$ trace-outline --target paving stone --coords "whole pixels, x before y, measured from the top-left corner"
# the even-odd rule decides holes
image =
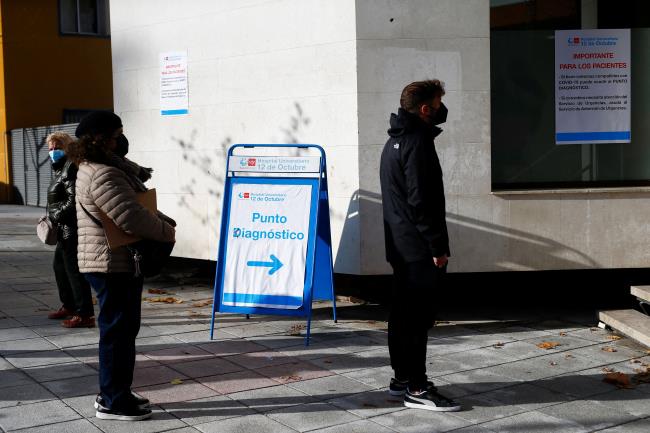
[[[197,379],[197,381],[221,394],[227,394],[254,389],[258,389],[277,385],[278,382],[263,376],[251,370],[243,370],[243,371],[206,377]]]
[[[171,336],[153,336],[151,337],[138,337],[136,340],[136,350],[139,352],[144,353],[172,348],[185,344]]]
[[[251,415],[246,416],[217,421],[197,425],[194,427],[204,433],[248,433],[253,432],[276,433],[295,433],[295,431],[262,415]]]
[[[280,335],[274,334],[271,335],[259,336],[248,338],[248,340],[252,342],[266,347],[270,349],[283,349],[289,347],[296,347],[294,346],[304,347],[304,336],[300,335],[292,335],[282,334]]]
[[[45,382],[42,385],[62,399],[81,395],[85,395],[89,393],[98,393],[99,391],[98,377],[95,375],[91,376],[87,376],[74,378],[69,378],[55,381]]]
[[[161,405],[164,410],[188,424],[193,425],[219,421],[234,417],[255,415],[257,413],[252,409],[239,402],[232,399],[228,396],[217,395],[210,397],[188,401],[168,403]]]
[[[5,358],[17,368],[25,368],[73,362],[77,360],[66,353],[59,350],[48,350],[46,351],[30,352],[8,355]]]
[[[583,433],[587,431],[585,428],[571,421],[557,418],[535,411],[531,411],[483,424],[481,426],[490,430],[501,433],[547,433],[551,432],[574,433]]]
[[[541,409],[537,412],[539,412],[561,419],[570,421],[580,425],[589,431],[598,430],[638,419],[630,414],[607,406],[594,401],[588,401],[578,400]]]
[[[335,375],[311,380],[291,383],[288,385],[308,395],[321,399],[332,399],[372,390],[372,388],[360,382],[341,375]]]
[[[96,411],[94,407],[94,403],[96,398],[97,393],[93,393],[74,397],[64,398],[63,402],[71,408],[78,412],[82,417],[87,418],[91,418],[95,416]]]
[[[8,407],[0,409],[0,425],[5,431],[22,429],[32,427],[63,422],[81,418],[78,414],[63,403],[63,402],[56,400],[31,404]]]
[[[2,329],[0,332],[0,342],[12,340],[17,340],[35,338],[39,338],[39,335],[28,328],[21,327],[19,328],[14,328]]]
[[[398,431],[406,433],[442,432],[467,427],[470,423],[447,413],[408,409],[387,414],[372,418],[372,421]]]
[[[326,402],[335,406],[346,410],[362,418],[369,418],[398,410],[404,410],[403,397],[396,397],[389,394],[387,389],[381,389],[329,400]]]
[[[153,413],[151,418],[143,422],[129,422],[110,420],[104,420],[96,418],[92,418],[89,420],[104,432],[119,433],[153,433],[186,427],[184,423],[166,412],[152,406]]]
[[[378,389],[379,388],[384,388],[388,386],[392,377],[395,374],[390,366],[386,366],[384,367],[367,369],[357,370],[344,373],[341,375],[359,381],[372,388]]]
[[[209,343],[215,341],[228,340],[236,337],[232,334],[229,333],[224,329],[219,328],[214,330],[213,339],[214,340],[210,340],[210,333],[205,331],[199,331],[182,333],[178,333],[174,334],[174,338],[187,343]]]
[[[38,382],[52,381],[78,377],[89,376],[97,377],[97,371],[80,362],[74,362],[76,363],[49,365],[38,367],[27,368],[22,370]]]
[[[227,328],[227,332],[232,334],[239,338],[247,338],[259,336],[263,335],[276,334],[281,333],[282,330],[273,326],[269,324],[248,324],[241,326],[233,326]]]
[[[253,389],[241,392],[229,394],[229,397],[253,409],[258,412],[266,412],[300,404],[315,402],[315,399],[297,390],[284,385],[278,385],[259,389]]]
[[[212,357],[212,358],[195,361],[176,363],[170,366],[174,370],[178,371],[188,377],[197,378],[217,375],[235,372],[244,370],[244,368],[222,358]]]
[[[442,364],[445,360],[457,370],[454,371],[460,371],[493,366],[515,361],[515,358],[507,355],[499,349],[492,346],[485,348],[481,348],[459,353],[448,354],[443,356],[438,357],[441,362],[434,363],[436,368],[448,371]],[[427,365],[432,365],[431,361],[427,360]],[[439,371],[434,369],[435,372]]]
[[[60,348],[65,348],[78,346],[97,345],[99,341],[99,331],[98,327],[93,329],[78,333],[69,333],[54,335],[47,337],[48,341]]]
[[[0,342],[0,355],[5,357],[10,357],[20,353],[52,350],[58,348],[43,338],[39,338],[35,338],[20,340],[13,340]]]
[[[359,417],[347,412],[341,410],[336,407],[326,403],[310,403],[274,411],[267,414],[268,417],[277,421],[297,431],[302,432],[329,427],[337,425],[346,424],[359,420]]]
[[[504,405],[515,405],[520,407],[527,411],[531,411],[540,409],[544,407],[554,405],[571,401],[575,399],[574,397],[529,383],[524,383],[484,393],[479,395],[501,402]]]
[[[600,431],[600,433],[647,433],[650,429],[650,418],[646,418],[641,420],[635,421],[610,428],[606,429]]]
[[[186,380],[179,384],[173,384],[169,383],[134,389],[134,391],[148,399],[154,404],[160,404],[180,402],[199,399],[213,396],[218,394],[218,392],[195,381],[191,380]]]
[[[24,384],[16,386],[2,388],[0,394],[0,408],[5,407],[23,405],[54,399],[56,397],[41,385],[34,383],[29,384]]]
[[[270,366],[285,364],[296,360],[296,358],[286,355],[281,352],[265,350],[266,351],[259,351],[246,353],[225,357],[225,359],[229,361],[249,369],[257,369]]]
[[[532,382],[535,385],[572,396],[576,398],[584,398],[612,391],[613,385],[602,382],[602,377],[598,378],[594,376],[584,375],[576,373],[570,373],[563,375],[557,376]]]
[[[78,419],[80,420],[69,421],[35,427],[28,428],[20,431],[20,433],[102,433],[102,431],[95,426],[90,421],[83,419]]]
[[[4,316],[0,316],[0,329],[5,330],[7,329],[14,328],[22,326],[21,322],[18,321],[13,318]],[[2,335],[4,335],[4,331],[3,330]]]
[[[193,345],[181,343],[178,346],[160,350],[146,352],[146,356],[149,358],[164,364],[173,364],[173,363],[212,358],[214,357],[214,355]]]
[[[628,413],[636,417],[641,418],[650,417],[650,410],[649,397],[646,393],[633,389],[618,389],[608,393],[600,394],[585,401],[589,402],[600,403],[609,408],[613,408],[621,413]]]
[[[333,375],[334,373],[328,370],[319,367],[311,363],[304,361],[295,361],[284,364],[255,369],[255,371],[278,382],[283,384],[329,376]]]
[[[134,370],[133,385],[134,388],[139,387],[143,387],[160,384],[167,384],[176,379],[186,379],[187,377],[181,373],[166,366],[162,365],[143,368],[137,368]]]
[[[454,413],[454,416],[463,419],[472,424],[478,424],[522,413],[528,410],[515,404],[506,404],[493,398],[492,393],[484,393],[482,394],[462,397],[456,400],[461,404],[463,410],[459,412]]]
[[[513,385],[521,381],[518,379],[506,376],[496,371],[497,367],[491,367],[489,368],[467,371],[443,376],[439,378],[447,382],[458,386],[467,390],[472,393],[485,392]]]
[[[33,384],[36,382],[21,371],[14,369],[6,369],[4,370],[0,370],[0,389],[7,387],[12,387],[22,385],[28,385]]]
[[[230,340],[216,341],[204,344],[199,344],[198,347],[220,357],[260,351],[267,351],[267,347],[244,340],[236,339],[234,340]]]

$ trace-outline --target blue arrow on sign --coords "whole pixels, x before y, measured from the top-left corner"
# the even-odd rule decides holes
[[[271,254],[270,256],[271,262],[255,261],[248,261],[246,265],[253,267],[267,267],[271,268],[268,273],[268,275],[272,275],[280,269],[284,265],[275,255]]]

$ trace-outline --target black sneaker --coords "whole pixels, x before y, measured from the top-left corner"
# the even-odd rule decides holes
[[[407,389],[408,381],[409,380],[401,381],[400,381],[395,378],[391,378],[389,387],[389,391],[390,395],[395,396],[401,396],[405,394]]]
[[[460,404],[440,394],[434,386],[430,386],[425,390],[417,393],[413,393],[407,389],[404,399],[404,405],[407,407],[442,412],[453,412],[462,410]]]
[[[108,409],[101,406],[96,412],[97,419],[128,421],[138,421],[147,419],[151,417],[152,413],[151,409],[144,409],[134,406],[129,408],[113,409]]]
[[[140,409],[144,409],[149,408],[150,402],[148,399],[140,397],[133,393],[131,394],[133,401]],[[103,398],[98,394],[94,403],[94,408],[97,409],[101,408],[106,409]]]

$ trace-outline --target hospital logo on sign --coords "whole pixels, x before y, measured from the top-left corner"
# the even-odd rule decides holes
[[[580,45],[580,37],[572,37],[568,38],[568,42],[567,40],[569,46]]]
[[[251,167],[256,167],[257,165],[257,159],[255,158],[251,158],[245,159],[247,158],[243,158],[239,160],[239,162],[240,168]]]
[[[250,193],[248,192],[240,192],[238,195],[239,199],[243,200],[247,200],[250,199]]]

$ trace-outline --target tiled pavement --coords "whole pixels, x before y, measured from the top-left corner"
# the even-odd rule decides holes
[[[621,371],[631,377],[650,360],[647,350],[626,339],[612,340],[612,334],[594,327],[593,319],[561,314],[554,321],[531,316],[515,321],[484,321],[444,323],[430,331],[428,371],[442,392],[456,397],[466,408],[460,413],[444,414],[405,409],[399,400],[386,394],[390,373],[384,322],[360,319],[354,314],[360,307],[344,303],[339,306],[342,319],[335,325],[328,317],[330,310],[323,305],[317,311],[311,347],[304,348],[302,322],[279,317],[218,316],[214,342],[209,340],[209,322],[211,290],[206,284],[193,283],[191,279],[149,282],[145,289],[134,390],[152,400],[155,414],[151,420],[135,423],[112,422],[95,419],[92,403],[97,390],[97,330],[64,330],[58,323],[45,318],[46,312],[59,306],[50,266],[52,253],[33,236],[33,223],[40,210],[0,206],[0,430],[49,433],[136,432],[344,432],[547,432],[650,432],[650,384],[634,383],[632,389],[620,389],[602,380],[606,371]],[[150,302],[150,298],[172,296],[184,302],[176,304]],[[535,345],[547,341],[561,343],[555,349],[543,350]],[[167,294],[149,294],[146,289],[163,289]]]

